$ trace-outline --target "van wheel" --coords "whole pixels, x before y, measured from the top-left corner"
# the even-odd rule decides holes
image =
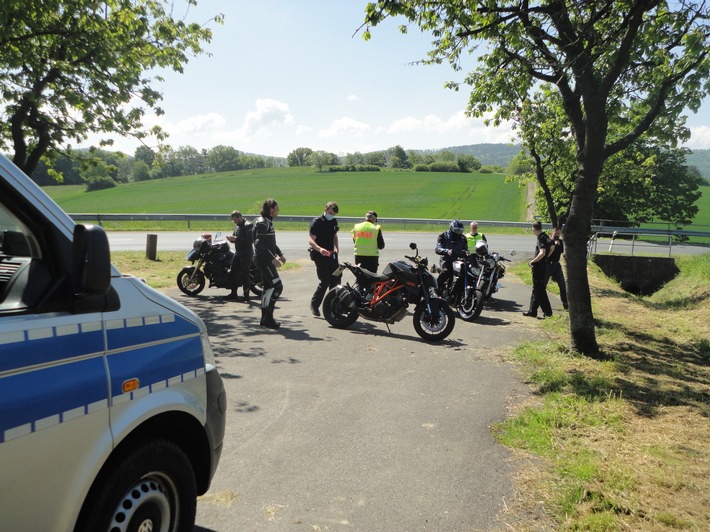
[[[203,272],[199,270],[195,272],[195,267],[184,267],[179,273],[176,280],[178,288],[185,294],[191,296],[195,296],[203,290],[205,286],[206,280]]]
[[[157,440],[148,442],[130,453],[97,478],[85,502],[76,531],[138,532],[147,530],[177,532],[193,531],[196,512],[196,483],[191,463],[183,451],[173,443],[165,440]]]

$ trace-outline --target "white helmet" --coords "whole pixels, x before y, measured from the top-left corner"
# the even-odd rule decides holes
[[[488,247],[486,242],[482,240],[480,240],[476,242],[475,249],[475,253],[481,256],[485,256],[488,252]]]

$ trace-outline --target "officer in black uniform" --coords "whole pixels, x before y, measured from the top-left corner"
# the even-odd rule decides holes
[[[538,313],[538,307],[542,309],[544,318],[552,316],[551,304],[548,297],[546,289],[548,279],[547,272],[547,258],[550,252],[551,242],[547,234],[543,231],[541,222],[535,221],[532,225],[533,232],[536,237],[535,257],[529,262],[532,269],[532,276],[533,286],[529,310],[523,313],[524,316],[533,317],[537,317]]]
[[[566,288],[566,282],[560,261],[561,257],[564,252],[564,243],[560,235],[560,229],[557,227],[553,227],[550,234],[551,242],[551,250],[548,256],[547,271],[548,283],[551,278],[558,284],[560,294],[560,298],[564,309],[569,309]]]
[[[338,212],[338,205],[331,201],[326,204],[322,215],[313,219],[309,229],[309,242],[311,259],[315,262],[317,276],[319,283],[311,299],[310,310],[314,316],[320,316],[320,307],[328,289],[336,286],[339,278],[332,274],[338,269],[337,255],[339,251],[338,238],[338,222],[335,216]]]

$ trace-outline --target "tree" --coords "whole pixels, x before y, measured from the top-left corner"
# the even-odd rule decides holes
[[[224,172],[237,170],[241,168],[240,159],[241,153],[231,146],[219,145],[209,150],[206,157],[206,164],[208,168],[215,172]]]
[[[93,132],[144,138],[151,134],[162,140],[165,136],[160,128],[144,129],[142,123],[145,106],[160,114],[159,102],[162,96],[152,86],[154,79],[145,74],[151,69],[166,68],[181,72],[191,56],[202,53],[202,44],[211,40],[211,29],[173,17],[174,2],[166,0],[49,0],[29,2],[22,0],[4,0],[0,20],[3,31],[0,37],[0,78],[2,85],[0,132],[0,148],[12,147],[14,163],[30,175],[43,156],[68,147],[70,142],[82,142]],[[185,0],[188,7],[196,4],[195,0]],[[221,15],[211,19],[221,23]]]
[[[152,166],[156,158],[156,154],[149,146],[142,145],[137,147],[134,153],[134,158],[145,163],[148,167]]]
[[[388,166],[391,168],[408,168],[411,166],[409,162],[408,157],[406,151],[399,145],[390,148],[387,152],[387,156]]]
[[[287,155],[287,163],[289,167],[303,166],[307,166],[310,164],[309,159],[314,150],[306,147],[301,147],[294,150]]]
[[[310,162],[317,168],[319,172],[322,171],[323,166],[332,165],[330,166],[339,164],[339,159],[337,155],[333,153],[324,151],[323,150],[319,150],[312,153],[309,158]]]
[[[586,268],[586,243],[600,177],[606,160],[627,148],[643,135],[666,139],[685,139],[688,135],[683,115],[684,109],[697,110],[708,92],[710,9],[704,1],[669,2],[658,0],[604,0],[596,2],[574,2],[563,0],[507,2],[474,1],[381,0],[367,5],[364,38],[370,38],[370,29],[386,17],[400,15],[436,37],[426,62],[437,63],[447,61],[457,70],[461,69],[462,53],[468,54],[480,42],[488,45],[479,58],[479,67],[468,73],[464,81],[472,87],[468,111],[477,117],[493,111],[493,124],[512,117],[523,101],[545,84],[554,87],[559,94],[570,133],[574,141],[576,166],[569,216],[566,228],[566,258],[568,270],[571,344],[576,351],[591,356],[599,355]],[[451,82],[447,85],[456,89],[460,84]]]

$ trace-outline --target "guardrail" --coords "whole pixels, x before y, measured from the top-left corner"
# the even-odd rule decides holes
[[[637,250],[651,250],[655,251],[660,247],[658,243],[639,240],[645,237],[660,238],[668,239],[667,240],[668,253],[669,258],[672,254],[674,236],[680,236],[706,238],[710,238],[710,232],[679,230],[675,231],[653,230],[645,230],[641,229],[634,231],[624,227],[623,230],[605,231],[597,231],[590,238],[587,244],[587,255],[597,254],[599,245],[601,244],[600,239],[606,236],[603,246],[608,243],[608,253],[617,252],[630,248],[630,254],[632,257]]]
[[[96,222],[100,225],[108,221],[185,221],[189,230],[191,222],[202,221],[224,221],[231,222],[228,214],[161,214],[139,213],[76,213],[69,216],[76,221],[91,221]],[[602,234],[635,235],[710,237],[710,230],[706,231],[676,230],[618,227],[599,225],[593,225],[590,232]],[[423,225],[448,226],[451,220],[446,219],[392,218],[379,218],[378,223],[419,226]],[[512,227],[524,229],[530,229],[530,222],[493,221],[478,220],[479,225],[486,227]],[[284,222],[293,222],[310,223],[314,216],[286,215],[279,215],[278,220]],[[344,223],[356,223],[364,219],[360,217],[346,217],[338,216],[338,220]],[[258,214],[244,214],[248,218],[256,218]],[[551,228],[551,224],[543,223],[543,227],[547,229]]]

